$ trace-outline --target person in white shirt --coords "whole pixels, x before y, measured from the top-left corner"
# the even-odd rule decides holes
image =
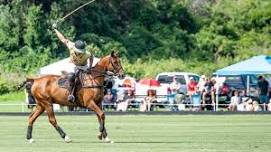
[[[238,104],[240,104],[241,100],[241,96],[240,98],[239,93],[236,89],[234,92],[234,94],[231,98],[231,101],[228,108],[230,111],[236,111],[237,109]]]
[[[206,82],[206,76],[205,75],[201,75],[200,79],[197,85],[198,89],[198,92],[199,90],[201,94],[203,91],[204,91]]]
[[[180,88],[181,87],[179,82],[177,81],[177,77],[173,77],[173,81],[170,85],[170,87],[171,93],[176,94],[177,92]]]

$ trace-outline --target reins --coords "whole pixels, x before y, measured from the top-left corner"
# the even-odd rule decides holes
[[[113,67],[114,72],[109,73],[111,72],[107,70],[102,69],[104,70],[99,70],[92,67],[87,69],[86,73],[88,77],[88,79],[89,77],[91,81],[95,83],[96,81],[94,80],[100,77],[112,76],[113,75],[117,72],[123,68],[121,67],[117,68],[113,63],[111,57],[110,57],[109,61],[109,65],[110,63]],[[83,88],[102,88],[100,89],[104,88],[104,85],[89,85],[87,86],[83,86]],[[98,73],[98,75],[96,76],[92,76],[95,74],[93,73]],[[83,80],[82,77],[81,80]],[[95,65],[98,66],[100,65]]]
[[[117,65],[114,65],[112,61],[112,57],[110,57],[109,61],[110,63],[113,67],[114,72],[112,73],[118,73],[122,68],[123,70],[122,66],[118,67],[115,66]]]

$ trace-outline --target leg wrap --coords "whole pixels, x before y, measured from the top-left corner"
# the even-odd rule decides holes
[[[62,129],[62,128],[57,125],[55,128],[58,132],[62,138],[65,138],[66,134]]]
[[[28,126],[27,131],[27,137],[26,135],[27,140],[31,139],[32,137],[32,131],[33,127],[32,126]]]
[[[101,124],[99,128],[99,130],[101,133],[103,138],[107,137],[107,132],[105,127],[104,124]]]
[[[107,132],[105,128],[104,129],[102,133],[103,138],[106,138],[107,136]]]
[[[102,132],[103,132],[105,128],[103,123],[101,123],[99,127],[99,131]]]

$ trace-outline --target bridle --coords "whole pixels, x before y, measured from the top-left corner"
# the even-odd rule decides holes
[[[89,73],[94,72],[99,73],[97,74],[101,74],[100,75],[93,77],[95,78],[103,76],[115,76],[121,71],[119,70],[123,70],[123,67],[121,66],[119,66],[113,63],[113,59],[111,58],[114,58],[110,56],[109,59],[108,66],[107,64],[106,69],[102,70],[98,70],[91,68],[89,68]],[[108,68],[110,65],[111,64],[113,68],[112,72],[111,70],[108,70]]]
[[[123,67],[122,66],[118,66],[113,63],[111,55],[109,59],[109,64],[111,64],[113,68],[113,71],[112,71],[115,75],[119,73],[121,69],[122,71],[123,69]],[[108,64],[108,66],[109,66],[109,65]]]
[[[92,75],[89,75],[90,79],[92,79],[92,81],[95,81],[96,78],[101,77],[109,76],[110,77],[115,76],[121,71],[119,70],[123,70],[122,66],[120,65],[121,66],[114,64],[113,59],[113,58],[111,55],[109,58],[109,61],[105,69],[101,70],[91,68],[88,72]],[[89,88],[103,88],[103,85],[92,85],[90,86],[86,86]],[[110,65],[111,64],[113,68],[113,70],[108,70],[108,68]],[[99,75],[93,75],[91,74],[92,72],[97,74]],[[114,74],[111,74],[112,73]]]

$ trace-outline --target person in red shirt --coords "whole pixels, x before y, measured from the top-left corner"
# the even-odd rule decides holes
[[[187,86],[188,90],[188,94],[190,98],[190,99],[192,103],[192,95],[194,95],[197,91],[197,83],[194,79],[193,77],[188,78],[190,79],[189,83],[188,84],[188,88]]]

